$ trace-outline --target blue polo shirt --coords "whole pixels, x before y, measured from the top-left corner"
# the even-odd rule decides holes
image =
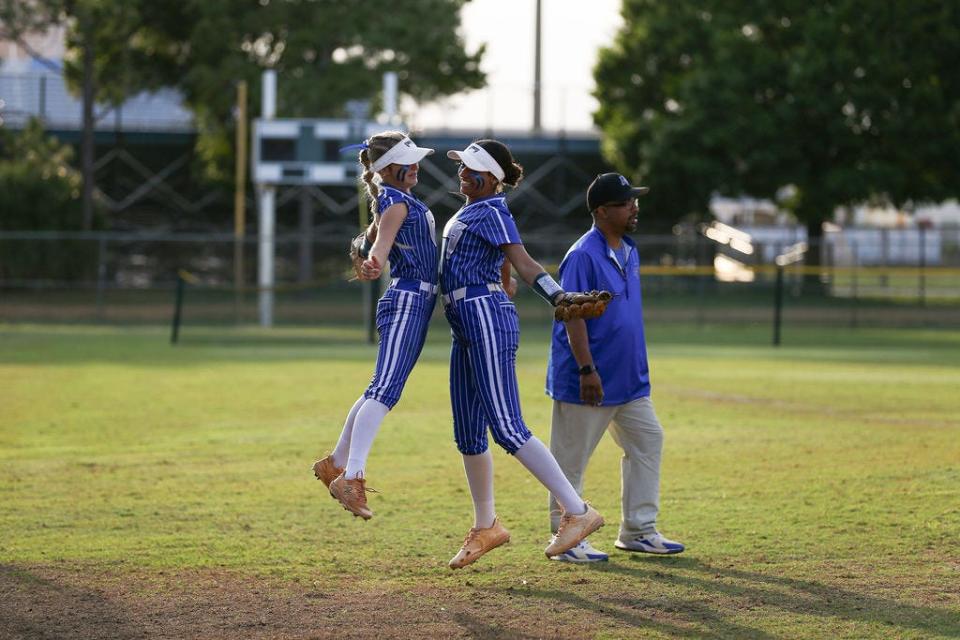
[[[604,393],[603,406],[620,405],[650,395],[649,373],[642,317],[641,289],[639,275],[639,256],[634,242],[628,237],[622,239],[627,267],[623,268],[601,232],[595,226],[573,244],[559,267],[560,283],[565,291],[609,290],[614,296],[602,317],[586,321],[590,350],[602,381]],[[547,369],[546,392],[552,399],[580,405],[580,377],[577,364],[569,344],[564,323],[554,321],[551,351]]]

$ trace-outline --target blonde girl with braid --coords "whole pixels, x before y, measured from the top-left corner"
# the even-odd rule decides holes
[[[436,300],[439,255],[433,214],[425,204],[410,192],[418,181],[419,162],[434,150],[419,147],[403,132],[389,131],[373,136],[353,148],[360,148],[359,159],[364,168],[361,178],[366,185],[373,221],[367,230],[368,254],[362,268],[360,279],[372,280],[378,277],[389,259],[392,280],[377,305],[376,316],[379,344],[375,369],[370,383],[348,412],[340,437],[333,451],[313,465],[314,474],[329,488],[330,493],[348,511],[366,520],[374,515],[366,501],[365,464],[374,439],[384,418],[398,402],[407,379],[421,353]]]

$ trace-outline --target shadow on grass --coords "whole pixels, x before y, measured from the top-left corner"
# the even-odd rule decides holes
[[[613,631],[602,627],[612,625],[616,629],[627,627],[682,638],[753,638],[761,640],[770,640],[777,637],[726,619],[721,612],[715,610],[708,605],[685,598],[657,597],[650,598],[619,596],[584,597],[570,590],[552,590],[532,588],[523,590],[520,594],[550,602],[563,604],[592,615],[593,620],[601,627],[598,632]],[[624,590],[629,591],[633,585],[624,584]],[[510,590],[499,589],[504,594]]]
[[[653,558],[630,557],[625,566],[619,563],[590,567],[598,572],[624,575],[624,593],[643,592],[643,585],[653,583],[682,589],[700,600],[663,597],[650,599],[628,596],[603,596],[600,601],[590,601],[568,592],[530,590],[529,594],[548,600],[557,600],[588,609],[635,627],[651,628],[680,637],[690,636],[691,632],[683,627],[677,631],[631,612],[637,610],[661,610],[668,616],[681,619],[688,624],[705,626],[711,632],[696,631],[697,637],[732,637],[769,638],[768,633],[731,622],[725,610],[778,609],[785,613],[819,617],[856,623],[877,625],[886,637],[899,637],[903,634],[919,633],[960,638],[960,620],[955,612],[942,608],[907,604],[901,601],[882,598],[820,582],[712,566],[693,557]],[[717,595],[722,597],[721,604],[711,606]]]
[[[14,566],[0,564],[0,638],[112,638],[123,639],[143,636],[133,629],[128,613],[95,590],[70,586],[38,576],[31,572]]]
[[[460,627],[474,640],[537,640],[544,636],[537,634],[532,635],[521,631],[506,628],[499,622],[482,619],[472,613],[466,608],[451,608],[456,616],[451,616]]]

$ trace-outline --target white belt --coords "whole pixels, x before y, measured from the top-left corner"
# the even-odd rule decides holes
[[[464,299],[470,292],[475,298],[479,295],[484,295],[483,290],[484,286],[488,294],[491,293],[504,290],[499,283],[489,283],[485,285],[472,285],[459,288],[447,294],[442,295],[443,305],[449,305],[450,303]]]
[[[424,281],[402,278],[393,278],[390,282],[390,286],[402,289],[403,290],[411,290],[411,287],[417,287],[422,291],[435,295],[438,290],[438,286]]]

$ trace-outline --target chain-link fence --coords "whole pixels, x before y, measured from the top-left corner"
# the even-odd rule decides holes
[[[790,235],[761,241],[752,235],[749,249],[706,229],[667,236],[638,236],[646,322],[735,323],[770,323],[774,313],[778,269],[782,269],[783,322],[835,326],[958,326],[960,317],[960,233],[928,230],[897,233],[830,236],[811,244]],[[0,236],[0,322],[43,322],[168,323],[172,317],[178,272],[189,274],[183,308],[183,323],[228,324],[257,322],[257,238],[248,238],[238,245],[230,234],[158,234],[2,232]],[[275,324],[363,323],[367,285],[348,281],[346,249],[351,234],[346,231],[317,237],[286,235],[275,238]],[[529,252],[553,273],[575,236],[528,234],[524,237]],[[523,287],[517,303],[523,316],[547,319],[550,311]],[[235,258],[241,259],[242,283],[234,282]]]

